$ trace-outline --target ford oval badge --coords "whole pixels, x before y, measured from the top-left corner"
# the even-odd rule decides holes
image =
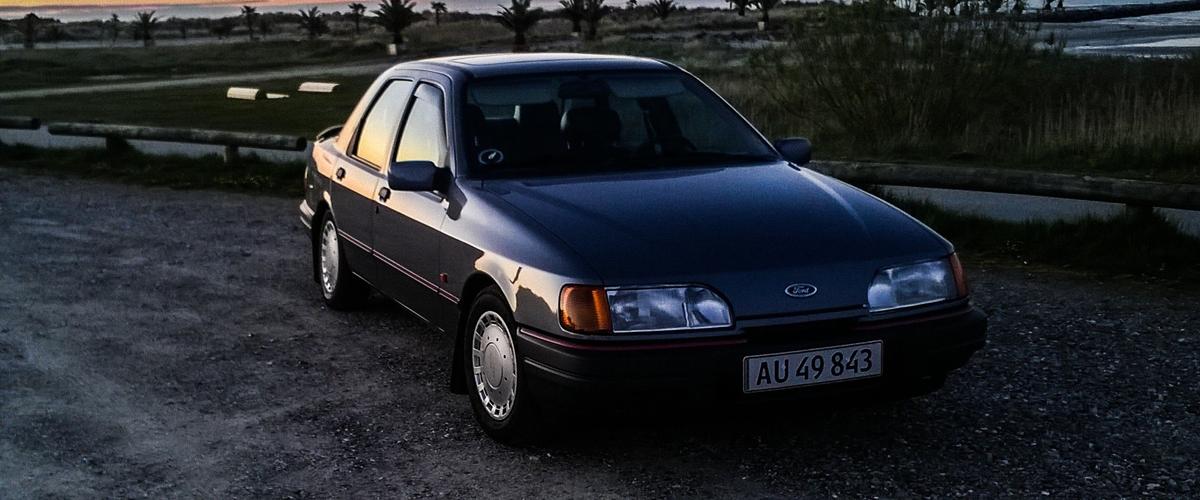
[[[797,298],[805,298],[810,297],[816,294],[818,290],[817,287],[811,284],[803,283],[795,283],[787,286],[784,291],[786,295]]]

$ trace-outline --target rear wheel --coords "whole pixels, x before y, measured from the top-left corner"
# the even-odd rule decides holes
[[[342,250],[340,238],[337,233],[337,226],[330,212],[326,212],[323,218],[316,237],[317,250],[316,254],[317,262],[318,280],[324,301],[332,309],[348,309],[364,304],[370,292],[369,286],[353,273]]]
[[[530,430],[536,418],[536,409],[523,381],[521,358],[516,349],[515,336],[515,323],[507,305],[495,287],[490,287],[479,294],[472,306],[463,336],[464,367],[473,413],[478,423],[489,436],[498,441],[509,443],[528,440],[531,436]]]

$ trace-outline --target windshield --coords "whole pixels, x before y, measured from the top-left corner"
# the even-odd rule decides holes
[[[776,159],[775,153],[745,122],[709,90],[687,75],[672,73],[593,73],[581,74],[527,76],[476,81],[468,84],[463,132],[470,149],[471,172],[484,176],[510,174],[535,175],[559,175],[598,170],[642,170],[659,168],[753,162]]]

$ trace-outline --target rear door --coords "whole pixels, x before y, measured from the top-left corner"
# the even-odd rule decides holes
[[[376,216],[376,254],[381,262],[379,288],[428,320],[435,320],[439,310],[450,302],[443,295],[439,273],[439,243],[441,239],[441,226],[446,216],[442,195],[433,191],[419,192],[391,191],[380,189],[385,195],[376,199],[380,206]],[[448,168],[448,153],[444,112],[444,94],[438,87],[430,83],[422,82],[416,86],[393,157],[397,161],[429,160],[441,168]]]
[[[375,243],[374,226],[374,214],[377,209],[376,201],[384,176],[406,105],[413,88],[413,82],[408,80],[392,80],[382,87],[366,113],[347,151],[347,156],[340,161],[334,173],[331,202],[337,221],[349,264],[360,275],[373,284],[378,281],[378,263],[372,254]]]

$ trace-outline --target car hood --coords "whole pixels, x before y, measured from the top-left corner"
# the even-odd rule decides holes
[[[705,284],[726,297],[737,318],[864,307],[867,287],[877,269],[887,265],[946,256],[952,249],[948,243],[911,217],[874,197],[834,179],[783,162],[722,168],[695,168],[664,171],[609,173],[575,177],[487,180],[483,187],[535,220],[578,252],[608,286],[668,284]],[[814,296],[800,299],[785,295],[784,288],[793,283],[813,284],[819,290]]]

